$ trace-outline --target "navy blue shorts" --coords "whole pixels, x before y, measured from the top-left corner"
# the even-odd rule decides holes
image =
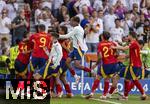
[[[144,69],[140,70],[140,76],[141,74],[140,79],[142,79],[147,78],[150,73],[150,71],[143,68]]]
[[[29,64],[24,64],[18,60],[16,58],[15,63],[15,69],[18,73],[22,73],[26,71],[27,69],[27,65]]]
[[[81,60],[84,53],[84,51],[76,49],[75,47],[73,50],[69,55],[70,58],[77,60]]]
[[[111,77],[115,74],[119,72],[119,67],[117,63],[113,64],[104,64],[101,66],[99,66],[97,74],[103,77],[104,78],[109,77],[107,76]]]
[[[138,67],[135,67],[130,66],[122,68],[120,72],[119,71],[119,76],[121,77],[125,77],[123,78],[130,80],[134,80],[138,78],[139,80],[141,78],[142,74],[142,68]]]
[[[50,75],[55,76],[56,76],[60,69],[60,66],[54,67],[53,63],[52,65],[51,63],[48,68],[48,72],[46,72],[47,74],[47,76],[52,76]],[[46,65],[40,69],[39,74],[43,76],[46,68]]]
[[[47,59],[43,58],[40,58],[32,57],[31,61],[32,63],[33,68],[36,69],[38,66],[39,69],[43,67],[46,63]]]
[[[68,68],[67,67],[66,63],[66,59],[62,58],[61,63],[60,61],[60,66],[62,70],[62,74],[66,72]]]

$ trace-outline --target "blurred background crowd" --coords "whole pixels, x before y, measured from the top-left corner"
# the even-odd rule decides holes
[[[15,46],[18,42],[18,41],[22,39],[24,34],[28,30],[31,34],[36,32],[36,26],[39,24],[43,24],[47,27],[45,32],[49,32],[50,29],[56,28],[59,26],[64,25],[68,28],[68,32],[71,31],[73,27],[70,24],[70,19],[74,16],[78,16],[80,19],[80,25],[85,29],[86,42],[90,52],[97,52],[97,45],[99,42],[99,37],[103,31],[109,31],[111,35],[111,40],[120,43],[124,42],[126,38],[130,31],[134,31],[137,33],[138,39],[144,41],[142,42],[147,43],[148,36],[150,36],[150,0],[0,0],[0,55],[4,54],[9,55],[10,53],[10,47]]]
[[[111,40],[121,43],[125,38],[128,34],[130,30],[134,30],[137,34],[139,39],[147,43],[147,38],[150,34],[150,0],[23,0],[0,0],[0,32],[1,52],[6,47],[8,51],[11,46],[16,44],[16,41],[23,39],[23,35],[26,31],[30,31],[32,33],[36,32],[36,25],[40,24],[44,24],[46,27],[46,33],[52,27],[57,27],[63,25],[65,25],[70,32],[72,28],[70,24],[70,18],[74,16],[79,16],[81,22],[81,26],[84,28],[86,36],[86,42],[88,46],[90,52],[96,52],[98,41],[99,43],[99,35],[104,31],[109,31],[111,34]]]

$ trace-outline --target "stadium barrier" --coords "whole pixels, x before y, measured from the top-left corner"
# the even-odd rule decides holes
[[[69,78],[68,80],[72,91],[74,95],[79,94],[81,94],[82,83],[80,81],[79,84],[76,85],[74,78]],[[83,83],[84,81],[83,88],[83,94],[89,94],[91,90],[93,82],[94,82],[94,78],[89,77],[85,77]],[[140,80],[141,83],[146,93],[146,94],[150,95],[150,79],[143,79],[145,80]],[[118,84],[118,88],[119,92],[123,92],[124,90],[124,79],[120,79]],[[103,89],[103,84],[104,86],[103,81],[104,83],[103,79],[102,79],[97,90],[96,89],[96,93],[102,93]],[[131,90],[131,92],[129,93],[134,94],[140,94],[139,90],[135,87]],[[110,84],[111,86],[111,83]],[[65,91],[64,92],[65,94]]]
[[[89,94],[91,90],[92,85],[94,81],[94,78],[90,77],[85,77],[87,73],[83,73],[83,71],[79,71],[78,69],[78,71],[75,69],[77,71],[78,75],[82,76],[81,77],[81,80],[77,86],[73,77],[72,79],[70,74],[68,77],[69,78],[67,78],[70,84],[71,89],[73,93],[73,94],[77,95],[75,94]],[[97,54],[95,53],[87,53],[84,57],[85,60],[82,60],[82,65],[84,65],[88,64],[90,68],[97,60]],[[140,81],[146,93],[146,94],[150,95],[150,79],[145,79]],[[124,80],[123,78],[119,80],[118,87],[119,92],[123,92],[124,90]],[[104,83],[103,79],[102,79],[97,90],[96,89],[96,93],[102,93],[103,91],[103,84],[104,86],[103,81]],[[129,93],[134,94],[140,94],[139,90],[135,87],[131,90],[131,92]],[[118,58],[119,61],[121,62],[125,62],[126,57],[124,56],[126,55],[120,55]],[[83,77],[84,75],[84,79]],[[110,84],[111,86],[111,83]],[[65,94],[65,91],[64,92]]]

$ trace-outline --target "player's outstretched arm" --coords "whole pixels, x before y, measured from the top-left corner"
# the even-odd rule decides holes
[[[69,38],[75,34],[75,31],[74,30],[65,35],[59,35],[60,40],[61,39],[65,39]]]
[[[150,53],[150,50],[141,50],[140,52],[141,54],[145,54],[146,55]]]
[[[128,50],[129,48],[129,46],[123,46],[125,47],[121,46],[113,46],[110,48],[114,49],[123,50]]]
[[[98,53],[97,56],[98,58],[96,64],[93,65],[91,69],[95,69],[97,65],[101,62],[101,54]]]

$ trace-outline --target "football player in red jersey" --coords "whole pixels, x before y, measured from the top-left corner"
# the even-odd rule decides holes
[[[68,55],[70,51],[69,46],[70,48],[69,44],[70,46],[70,40],[69,39],[65,39],[63,40],[59,40],[59,41],[61,45],[63,50],[62,49],[63,53],[63,57],[61,61],[60,66],[62,70],[62,72],[60,76],[60,80],[61,80],[65,88],[67,94],[66,94],[68,98],[69,96],[69,98],[73,96],[72,92],[71,91],[70,86],[67,81],[66,78],[66,72],[68,68],[67,68],[66,64],[66,60],[68,57]],[[60,26],[59,29],[59,34],[67,34],[67,27],[65,26]]]
[[[89,95],[86,97],[87,99],[92,97],[93,96],[95,91],[99,84],[101,76],[102,77],[103,77],[105,81],[104,82],[104,91],[102,96],[101,97],[102,99],[106,99],[107,98],[106,95],[108,93],[109,85],[109,81],[111,77],[113,81],[113,83],[110,89],[109,93],[113,93],[113,92],[116,88],[117,83],[118,79],[117,81],[118,74],[117,74],[119,70],[118,71],[119,67],[117,65],[116,50],[112,49],[111,46],[115,46],[115,43],[114,43],[110,41],[108,41],[110,37],[110,33],[108,32],[103,32],[102,36],[101,34],[102,41],[99,43],[98,48],[98,53],[97,51],[98,56],[98,60],[96,64],[92,66],[92,69],[96,67],[97,65],[101,63],[101,64],[98,70],[96,78],[92,87],[92,91],[91,91],[90,95]],[[102,63],[101,61],[102,59]]]
[[[29,41],[29,34],[27,31],[24,35],[24,36],[23,40],[19,43],[19,53],[15,61],[15,67],[17,74],[17,76],[15,77],[19,78],[20,77],[24,79],[26,78],[26,75],[28,70],[27,69],[27,65],[29,64],[29,60],[32,49],[31,43]]]
[[[62,97],[63,94],[61,85],[59,77],[61,72],[60,67],[61,60],[63,55],[62,48],[60,44],[57,39],[59,38],[59,35],[55,32],[51,32],[52,46],[52,48],[50,52],[46,50],[45,51],[45,52],[49,57],[47,64],[39,70],[40,71],[34,74],[34,79],[38,80],[39,79],[48,79],[50,78],[50,96],[52,95],[51,93],[52,89],[51,88],[53,88],[54,82],[55,80],[56,89],[57,93],[57,97]],[[53,82],[52,80],[51,78],[53,78]]]
[[[124,50],[129,49],[129,55],[130,61],[129,65],[125,70],[121,70],[120,75],[120,76],[124,76],[121,74],[124,74],[125,79],[124,83],[125,81],[124,86],[125,87],[124,90],[125,88],[124,92],[124,96],[121,97],[120,100],[128,100],[128,94],[132,88],[130,87],[134,86],[132,84],[134,84],[139,90],[142,95],[141,98],[143,100],[145,100],[147,97],[143,88],[142,87],[142,86],[139,81],[139,77],[141,76],[140,74],[142,73],[140,73],[142,69],[142,63],[140,55],[140,46],[137,40],[136,39],[137,34],[134,32],[130,32],[128,37],[130,41],[130,45],[129,46],[121,47],[122,46],[113,47],[113,49],[117,49]],[[132,83],[131,82],[132,80]]]
[[[32,42],[33,46],[32,57],[31,62],[32,68],[31,68],[32,70],[29,76],[31,78],[32,76],[32,72],[33,74],[34,69],[38,67],[39,69],[45,65],[45,64],[48,59],[48,57],[44,50],[45,48],[49,50],[50,52],[51,46],[51,36],[46,33],[45,30],[45,26],[43,24],[39,24],[41,25],[38,25],[38,33],[35,34],[30,37],[30,42]]]

